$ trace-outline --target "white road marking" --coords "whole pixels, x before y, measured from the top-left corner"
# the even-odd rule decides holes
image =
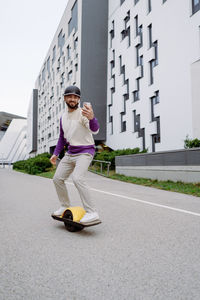
[[[101,193],[117,197],[125,198],[126,199],[141,203],[149,205],[154,206],[171,210],[179,212],[196,216],[200,217],[200,213],[196,213],[191,211],[180,209],[169,206],[159,204],[143,200],[142,200],[135,198],[130,197],[123,195],[112,193],[96,189],[92,188],[89,188],[92,190]],[[67,184],[75,185],[73,183],[67,182]]]

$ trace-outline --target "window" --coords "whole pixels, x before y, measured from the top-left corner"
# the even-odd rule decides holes
[[[113,74],[112,77],[113,81],[113,85],[111,89],[111,92],[114,93],[115,91],[115,74]]]
[[[153,47],[152,46],[152,25],[151,23],[148,27],[148,31],[149,41],[149,48]]]
[[[55,60],[56,56],[56,46],[54,46],[53,50],[52,63],[53,64]]]
[[[159,97],[159,91],[155,91],[155,95],[154,96],[150,98],[151,104],[151,122],[156,122],[157,124],[157,133],[152,135],[152,152],[155,152],[155,143],[160,143],[160,116],[155,116],[154,111],[154,105],[155,105],[160,102]]]
[[[136,65],[139,66],[140,65],[140,61],[139,54],[140,45],[136,46]]]
[[[77,27],[78,21],[77,23],[78,17],[78,2],[77,0],[71,10],[71,18],[69,22],[68,23],[68,37],[74,28],[76,33],[77,29],[78,25]]]
[[[152,7],[151,0],[148,0],[148,13],[150,13],[152,9]]]
[[[150,70],[150,84],[151,86],[154,82],[153,73],[153,65],[154,67],[153,63],[154,65],[154,60],[153,60],[149,62]]]
[[[111,122],[110,133],[111,134],[113,134],[113,116],[111,114],[111,106],[113,105],[108,105],[108,120],[110,124]]]
[[[195,14],[199,9],[200,11],[200,0],[192,0],[192,14]]]
[[[115,50],[111,51],[113,52],[113,58],[110,62],[111,71],[110,72],[112,78],[113,75],[113,69],[115,66]]]
[[[72,72],[71,70],[68,74],[68,78],[67,78],[69,82],[72,78]]]
[[[112,22],[112,28],[109,33],[110,33],[110,48],[112,48],[112,41],[114,37],[115,33],[114,35],[114,19]]]
[[[60,55],[61,57],[63,53],[62,50],[63,47],[65,42],[65,35],[63,35],[62,30],[62,28],[58,36],[58,48],[60,48]]]
[[[61,89],[64,85],[64,77],[65,73],[62,73],[61,76],[61,83],[60,81]]]
[[[157,64],[158,66],[158,41],[156,41],[152,44],[155,49],[155,59],[153,61],[153,66],[154,68]]]
[[[144,71],[143,62],[143,56],[142,54],[139,58],[139,64],[141,67],[141,77],[145,76],[144,75]]]
[[[59,71],[60,67],[60,56],[57,61],[57,73]]]
[[[156,91],[155,94],[154,100],[154,104],[156,104],[160,102],[159,93],[159,91]]]
[[[125,27],[121,33],[122,39],[122,40],[126,37],[128,36],[128,46],[130,46],[130,26],[127,27],[127,24],[130,19],[130,11],[128,11],[126,16],[124,20],[124,27]]]
[[[134,115],[134,132],[138,132],[140,128],[140,114],[137,115],[136,112],[136,110],[133,111]]]
[[[134,102],[139,100],[140,98],[140,82],[139,77],[137,80],[136,78],[137,84],[137,91],[136,89],[133,93],[133,98]]]
[[[154,101],[155,97],[151,97],[153,98],[150,98],[151,104],[151,120],[153,123],[154,119],[154,103],[155,99]]]
[[[71,56],[71,49],[69,45],[67,47],[67,60],[69,60]]]
[[[134,17],[135,21],[135,30],[136,36],[139,35],[138,28],[138,15],[136,15],[135,19]]]
[[[133,118],[134,122],[133,120],[134,124],[133,122],[134,130],[134,132],[138,132],[138,138],[142,137],[140,138],[142,138],[143,150],[145,149],[145,128],[141,128],[140,119],[140,114],[136,114],[136,110],[134,110],[133,113]]]
[[[126,121],[123,120],[124,113],[121,113],[121,132],[125,132],[126,130]]]
[[[50,76],[50,57],[48,57],[47,62],[47,66],[48,76]]]
[[[74,41],[74,50],[76,50],[78,45],[78,36]]]
[[[153,134],[152,137],[152,152],[155,152],[155,143],[160,143],[161,139],[160,130],[160,117],[158,117],[160,116],[156,117],[155,116],[154,121],[156,121],[157,125],[157,134]]]

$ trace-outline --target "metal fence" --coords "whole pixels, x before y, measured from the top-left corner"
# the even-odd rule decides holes
[[[95,160],[93,159],[91,163],[91,167],[92,165],[92,163],[95,167],[95,164],[100,164],[100,173],[103,174],[103,164],[106,164],[107,166],[107,176],[109,176],[109,174],[111,162],[109,161]],[[94,162],[94,165],[93,163]]]

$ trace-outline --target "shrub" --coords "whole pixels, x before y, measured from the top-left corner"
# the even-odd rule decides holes
[[[110,151],[110,152],[106,150],[99,153],[96,153],[94,159],[99,160],[106,161],[110,161],[111,163],[111,168],[114,169],[115,165],[115,156],[126,155],[142,153],[146,153],[148,151],[146,150],[140,151],[140,149],[139,148],[135,148],[131,149],[132,148],[128,148],[126,149],[122,149]]]
[[[23,170],[25,166],[25,161],[18,161],[13,164],[13,169]]]
[[[195,148],[200,147],[200,140],[196,138],[194,139],[190,139],[189,140],[188,135],[184,141],[184,148],[186,149],[191,148]]]
[[[27,159],[27,160],[15,162],[13,165],[13,169],[20,170],[24,171],[30,174],[36,174],[44,172],[49,168],[52,166],[50,161],[49,159],[51,155],[48,153],[44,153],[36,156],[37,157]]]

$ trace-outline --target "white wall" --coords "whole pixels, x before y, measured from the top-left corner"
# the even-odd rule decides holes
[[[108,121],[107,140],[107,145],[113,149],[142,146],[142,139],[138,137],[138,133],[133,133],[133,110],[140,114],[141,128],[145,127],[145,133],[146,147],[151,153],[152,149],[151,135],[157,132],[156,122],[151,122],[151,112],[150,99],[154,94],[155,91],[159,90],[160,98],[160,102],[154,106],[155,116],[160,116],[161,136],[161,142],[155,144],[155,150],[159,151],[183,148],[186,135],[188,135],[192,138],[198,137],[199,121],[194,124],[193,119],[195,115],[193,107],[192,92],[191,86],[195,76],[191,77],[191,65],[200,58],[200,32],[199,28],[200,24],[200,11],[192,16],[191,9],[188,0],[166,1],[163,5],[161,0],[152,0],[152,10],[148,15],[147,10],[147,0],[140,0],[134,7],[133,0],[126,0],[120,7],[120,1],[110,0],[109,11],[109,25],[108,32],[112,27],[113,19],[115,23],[115,36],[112,44],[112,48],[108,48],[108,104],[110,104],[112,80],[110,77],[110,61],[112,58],[112,50],[115,49],[115,91],[111,110],[113,117],[114,134],[110,134],[110,125]],[[143,55],[144,67],[144,77],[140,79],[140,100],[134,103],[132,93],[135,88],[138,69],[136,66],[136,46],[138,39],[135,35],[135,26],[134,17],[138,14],[138,23],[143,25],[143,46],[139,51],[139,55]],[[126,78],[129,78],[129,100],[126,101],[126,115],[123,119],[127,121],[127,128],[126,132],[120,132],[120,114],[123,105],[122,96],[123,92],[122,77],[124,75],[119,75],[119,58],[120,54],[125,65]],[[158,64],[154,69],[154,84],[149,85],[149,61],[153,54],[148,45],[148,33],[147,26],[152,23],[152,41],[158,40]],[[131,46],[127,48],[127,38],[121,41],[121,32],[124,28],[124,19],[129,9],[130,10]],[[108,44],[110,45],[110,35]]]
[[[19,160],[23,160],[27,158],[26,140],[27,130],[27,122],[26,120],[18,119],[13,119],[10,124],[5,134],[0,142],[0,162],[8,163],[12,163]]]

